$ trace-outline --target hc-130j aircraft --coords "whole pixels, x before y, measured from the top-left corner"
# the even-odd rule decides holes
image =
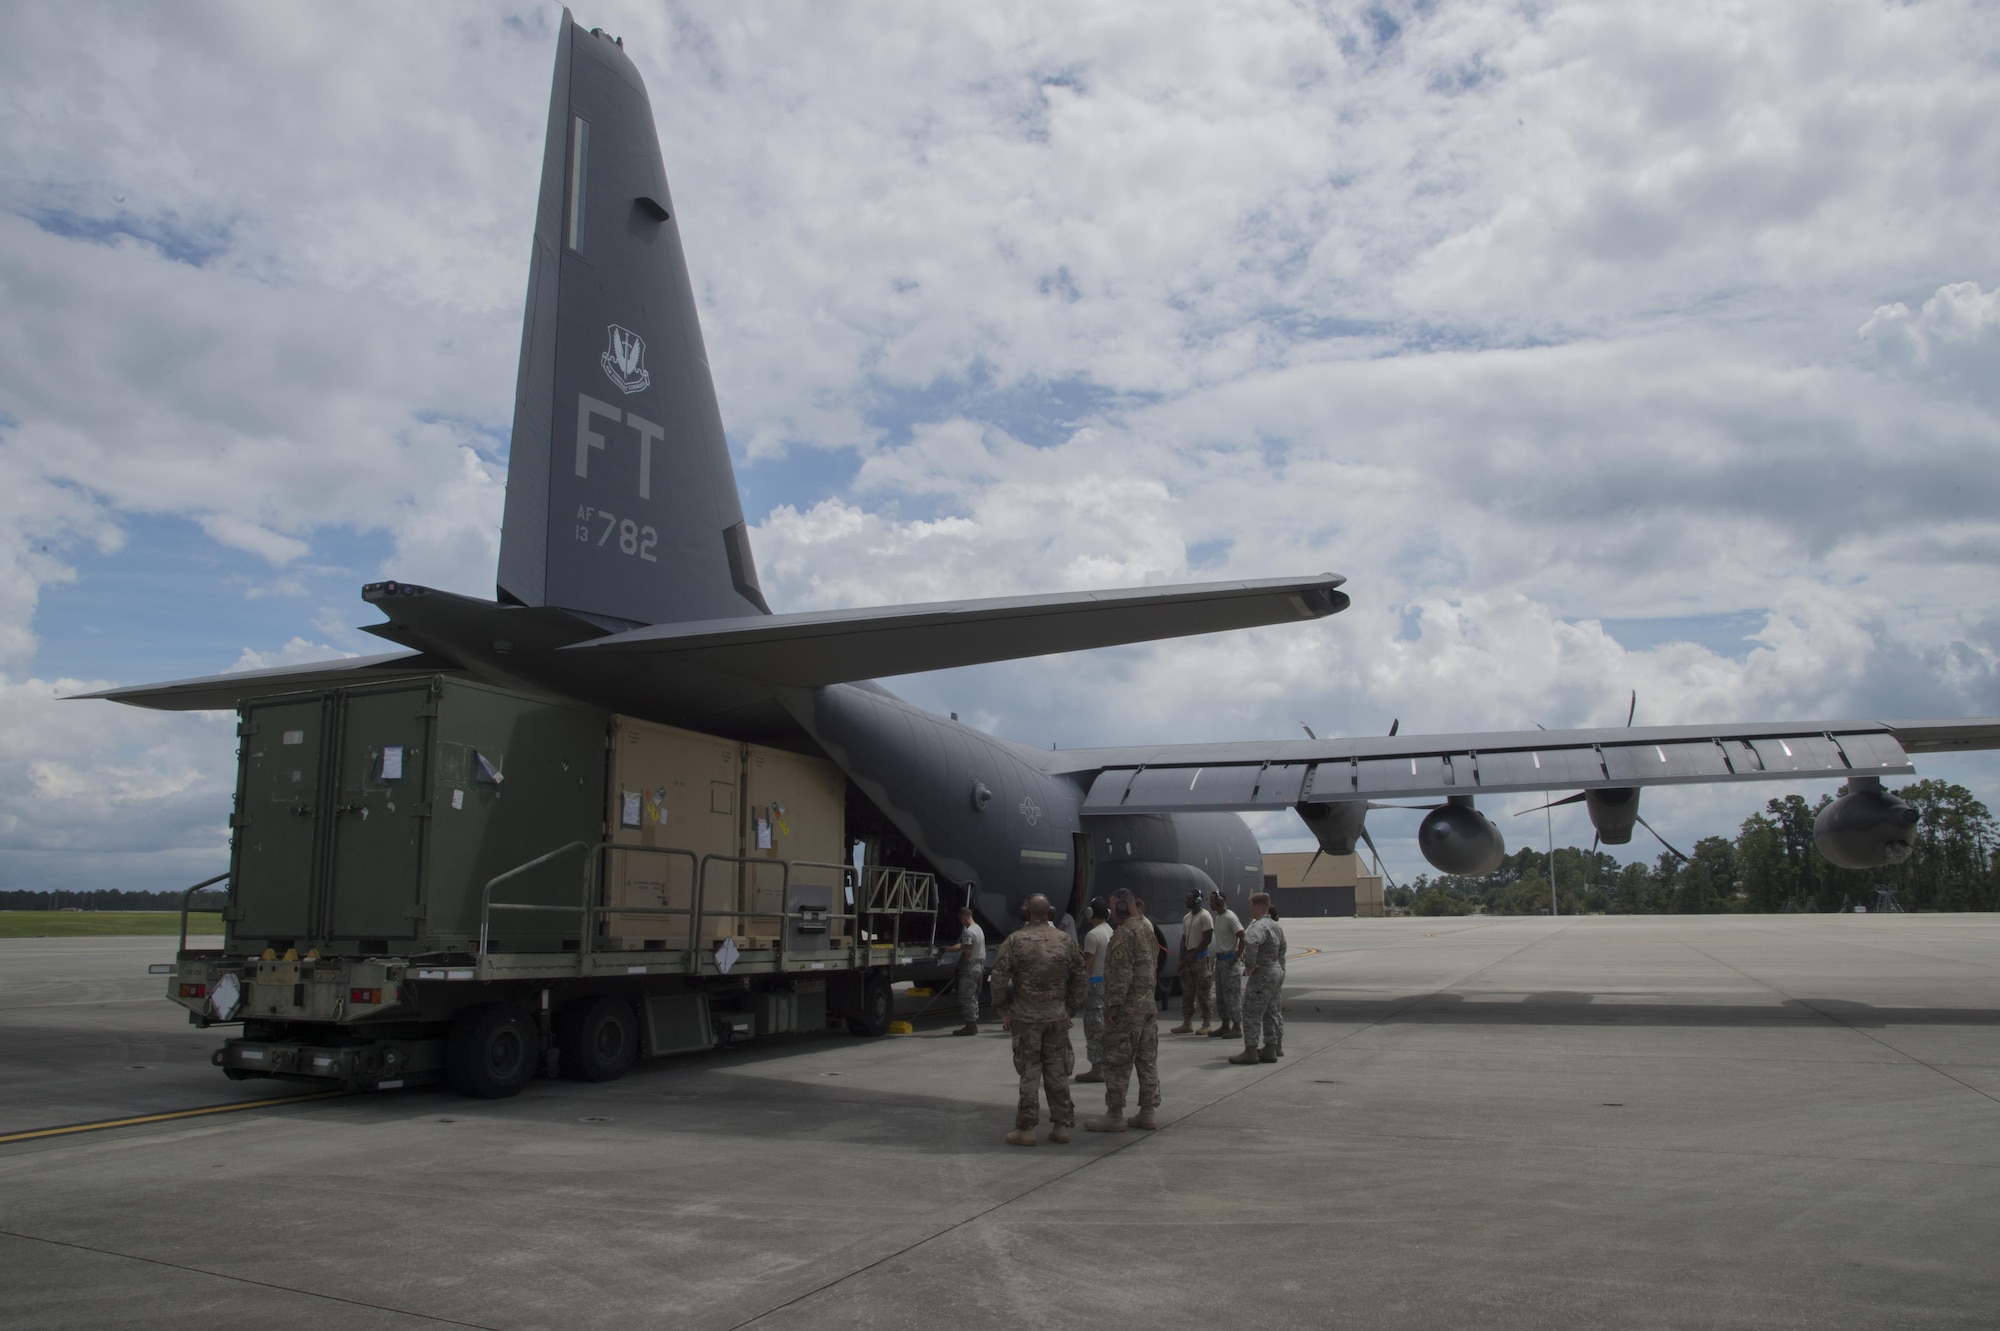
[[[1908,857],[1917,815],[1881,787],[1920,754],[2000,746],[2000,720],[1825,721],[1212,743],[1050,751],[1010,742],[910,705],[871,680],[875,677],[1326,617],[1350,604],[1337,575],[774,614],[759,587],[648,97],[621,40],[576,25],[565,10],[559,39],[526,301],[496,597],[489,601],[393,581],[366,585],[362,597],[387,617],[367,630],[401,646],[396,653],[105,691],[91,696],[160,709],[234,708],[245,697],[447,671],[731,738],[781,745],[831,758],[867,800],[874,861],[926,863],[992,927],[1011,928],[1024,898],[1042,892],[1080,917],[1084,896],[1128,888],[1156,904],[1219,887],[1238,907],[1261,882],[1259,847],[1241,813],[1292,808],[1328,854],[1353,852],[1375,800],[1420,801],[1422,854],[1441,872],[1478,875],[1498,865],[1504,839],[1476,804],[1481,796],[1552,791],[1583,803],[1602,843],[1630,841],[1644,786],[1799,778],[1844,779],[1845,791],[1820,814],[1815,836],[1828,860],[1861,869]]]

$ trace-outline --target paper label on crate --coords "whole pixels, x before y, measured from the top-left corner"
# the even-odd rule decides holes
[[[385,746],[382,752],[381,769],[381,780],[397,780],[402,777],[404,750],[402,746]]]
[[[723,939],[716,947],[714,957],[718,973],[727,974],[740,954],[733,937]]]
[[[452,792],[451,803],[453,810],[462,810],[464,806],[464,793],[462,789],[455,789]]]
[[[756,823],[756,848],[760,850],[770,850],[772,846],[772,833],[770,823],[765,819],[759,818]]]
[[[302,745],[304,738],[304,730],[288,730],[283,732],[282,741],[283,745]]]
[[[621,827],[637,828],[641,826],[641,791],[623,791],[622,796]]]

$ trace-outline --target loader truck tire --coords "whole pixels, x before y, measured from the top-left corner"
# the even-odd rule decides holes
[[[445,1048],[446,1079],[460,1094],[487,1099],[507,1098],[521,1092],[532,1078],[539,1060],[540,1039],[530,1010],[518,1004],[494,1002],[463,1011],[454,1021]]]
[[[631,1068],[637,1056],[638,1032],[636,1016],[630,1003],[612,994],[581,998],[563,1007],[557,1016],[556,1033],[562,1076],[593,1083],[619,1079]]]
[[[867,975],[863,988],[860,1015],[846,1018],[846,1023],[851,1034],[864,1037],[878,1037],[886,1034],[893,1015],[893,994],[888,976],[875,973]]]

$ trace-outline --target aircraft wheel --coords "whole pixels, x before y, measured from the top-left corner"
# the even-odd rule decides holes
[[[878,973],[867,976],[864,986],[861,1015],[845,1019],[850,1033],[865,1037],[877,1037],[886,1034],[893,1012],[893,993],[887,977]]]
[[[500,1003],[477,1006],[459,1014],[453,1023],[446,1045],[446,1076],[451,1086],[462,1094],[487,1099],[507,1098],[520,1092],[535,1075],[539,1041],[529,1010],[517,1004]]]
[[[630,1004],[614,995],[577,999],[558,1013],[556,1032],[562,1076],[592,1082],[611,1081],[623,1076],[633,1065],[637,1052],[638,1033],[636,1017]]]

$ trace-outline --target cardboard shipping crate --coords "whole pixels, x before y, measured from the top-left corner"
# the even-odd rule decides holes
[[[609,838],[618,845],[679,848],[693,853],[694,861],[685,855],[608,852],[605,904],[613,910],[663,906],[687,909],[701,858],[710,854],[734,856],[740,845],[741,743],[620,715],[613,720],[607,789]],[[630,936],[677,948],[687,946],[688,916],[606,916],[604,936],[614,940]],[[726,916],[737,909],[739,875],[734,864],[716,863],[707,872],[703,910]],[[736,933],[735,922],[726,918],[702,926],[703,935]]]
[[[744,854],[754,861],[745,866],[746,909],[754,913],[739,932],[761,938],[783,933],[785,875],[774,866],[767,868],[753,862],[759,858],[794,862],[790,881],[832,884],[836,903],[842,902],[840,869],[798,863],[802,860],[837,866],[851,858],[845,832],[846,777],[827,760],[750,744],[744,762]]]
[[[769,947],[783,931],[785,872],[776,861],[793,862],[792,881],[831,884],[838,902],[848,845],[845,834],[846,779],[834,764],[820,759],[621,716],[613,719],[606,795],[611,839],[618,846],[677,848],[693,855],[610,851],[600,935],[614,948],[686,948],[690,916],[637,914],[660,906],[686,912],[701,878],[700,944],[734,936],[742,947]],[[708,856],[749,858],[747,865],[730,858],[701,863]]]

